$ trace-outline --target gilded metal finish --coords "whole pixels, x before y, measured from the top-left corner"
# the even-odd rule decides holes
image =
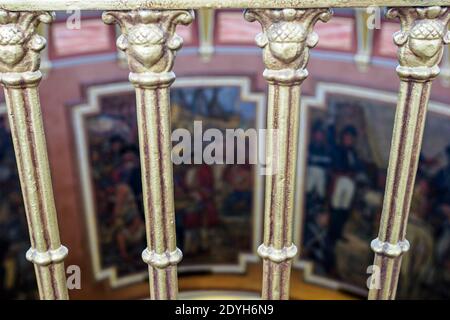
[[[194,12],[184,10],[161,11],[140,10],[129,12],[104,12],[103,19],[107,24],[116,23],[120,25],[122,33],[117,42],[118,47],[127,54],[130,71],[130,80],[136,88],[138,123],[142,173],[143,193],[147,235],[147,246],[142,255],[143,259],[149,266],[150,295],[152,299],[176,299],[178,294],[177,265],[182,257],[181,251],[176,247],[175,218],[173,191],[173,181],[171,155],[171,140],[169,88],[175,79],[175,75],[172,71],[176,51],[181,48],[183,41],[174,31],[178,24],[190,24],[193,20]]]
[[[64,10],[76,8],[80,10],[126,10],[149,9],[193,9],[208,8],[212,9],[229,8],[257,8],[261,9],[266,8],[280,9],[285,8],[325,8],[334,7],[338,8],[359,7],[366,7],[371,6],[386,7],[405,6],[405,0],[297,0],[88,0],[0,0],[0,8],[11,10],[23,11],[40,10]],[[408,6],[431,6],[435,5],[450,6],[450,0],[407,0]]]
[[[439,64],[443,54],[444,44],[450,43],[450,35],[448,31],[448,26],[450,18],[447,8],[437,7],[428,8],[406,8],[390,9],[386,15],[390,18],[399,18],[401,23],[401,30],[394,35],[394,41],[399,47],[398,56],[400,64],[397,69],[401,82],[392,140],[387,182],[378,238],[372,244],[375,254],[375,264],[380,268],[381,276],[381,289],[370,289],[369,299],[394,299],[399,275],[402,255],[410,247],[405,238],[409,212],[419,158],[426,115],[432,80],[439,74]]]
[[[314,47],[318,42],[318,35],[312,31],[314,24],[319,20],[326,22],[331,18],[331,11],[327,9],[302,9],[264,10],[250,9],[245,12],[245,18],[250,21],[257,21],[261,24],[263,31],[256,38],[257,45],[263,49],[263,57],[266,68],[264,75],[269,84],[268,97],[268,112],[267,127],[270,133],[266,137],[266,163],[272,164],[273,174],[266,176],[264,243],[259,247],[258,252],[263,259],[263,291],[262,295],[264,299],[289,299],[291,261],[297,252],[297,248],[292,242],[293,213],[294,203],[294,191],[296,171],[299,121],[300,91],[301,84],[308,75],[306,68],[309,57],[309,49]],[[277,130],[273,135],[272,129]]]
[[[49,23],[53,20],[53,14],[46,12],[27,12],[19,13],[0,10],[0,81],[4,88],[10,124],[30,234],[31,248],[27,253],[26,258],[35,264],[35,270],[41,299],[68,299],[63,261],[67,253],[67,249],[61,245],[60,240],[45,139],[38,92],[38,86],[42,76],[39,70],[40,64],[39,52],[45,48],[46,40],[37,33],[37,27],[40,22]]]

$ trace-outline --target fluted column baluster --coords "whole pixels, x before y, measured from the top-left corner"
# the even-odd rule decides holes
[[[0,80],[4,89],[9,119],[29,230],[31,247],[26,254],[27,260],[34,263],[39,292],[41,299],[68,299],[68,294],[63,260],[68,254],[67,248],[61,245],[59,233],[47,152],[38,89],[42,75],[40,71],[40,52],[45,48],[46,40],[38,34],[37,29],[39,23],[49,23],[53,21],[53,14],[46,12],[11,12],[0,9]]]
[[[148,10],[139,10],[128,12],[104,12],[103,19],[107,24],[118,23],[122,33],[117,42],[118,47],[126,53],[131,73],[129,78],[136,89],[138,126],[142,173],[143,194],[147,236],[147,246],[142,255],[143,260],[149,265],[150,298],[155,299],[176,299],[178,291],[177,270],[177,264],[182,260],[182,253],[176,246],[175,220],[171,152],[171,137],[169,88],[175,79],[175,75],[172,71],[176,51],[181,48],[183,41],[174,31],[178,24],[191,24],[195,12],[184,10],[168,10],[164,11]]]
[[[369,299],[395,299],[397,284],[401,267],[401,259],[403,254],[409,250],[410,243],[405,239],[409,213],[419,159],[430,91],[432,82],[440,72],[438,65],[442,59],[444,44],[450,43],[450,35],[448,31],[448,25],[450,18],[447,8],[437,6],[422,8],[394,8],[389,10],[387,14],[388,18],[399,18],[401,23],[401,30],[394,35],[394,41],[399,48],[398,52],[399,64],[397,71],[401,81],[393,132],[386,188],[378,238],[372,241],[371,247],[375,254],[375,264],[380,272],[375,272],[374,276],[379,276],[379,282],[375,278],[374,284],[369,293]]]
[[[262,298],[267,299],[288,299],[291,264],[293,258],[297,252],[297,247],[292,243],[292,238],[295,178],[296,174],[300,97],[301,85],[308,75],[306,68],[309,58],[309,49],[314,47],[318,42],[318,36],[313,30],[315,23],[319,20],[326,22],[331,18],[331,11],[327,9],[284,9],[280,10],[270,9],[248,9],[245,13],[245,18],[250,21],[257,21],[261,24],[263,31],[256,38],[257,45],[263,49],[263,58],[266,68],[264,76],[268,82],[268,113],[267,123],[268,133],[266,137],[266,163],[270,165],[273,173],[266,176],[264,233],[264,243],[258,248],[258,253],[263,259],[263,281]]]

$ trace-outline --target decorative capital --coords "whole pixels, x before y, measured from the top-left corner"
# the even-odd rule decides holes
[[[39,53],[46,47],[46,39],[38,34],[37,29],[39,23],[51,23],[54,18],[54,14],[49,12],[40,11],[36,12],[13,12],[0,9],[0,73],[32,73],[38,71],[40,66],[40,57]]]
[[[263,58],[267,69],[264,74],[267,79],[284,83],[290,83],[304,80],[308,74],[306,68],[309,58],[309,49],[315,47],[319,41],[319,37],[313,30],[315,23],[320,20],[326,22],[331,18],[332,10],[324,8],[322,9],[249,9],[245,11],[245,19],[251,22],[257,21],[261,24],[263,31],[256,38],[257,45],[263,49]]]
[[[129,66],[132,73],[138,74],[143,73],[154,73],[158,74],[171,72],[174,62],[176,52],[182,47],[183,39],[174,32],[178,24],[189,25],[194,19],[194,11],[190,10],[165,10],[161,11],[153,10],[134,10],[136,11],[124,12],[116,11],[103,13],[103,21],[108,24],[118,23],[121,29],[122,34],[117,41],[118,48],[127,54]]]
[[[399,64],[397,71],[402,79],[413,79],[419,81],[425,81],[434,79],[439,74],[440,70],[438,65],[442,58],[444,48],[444,44],[450,43],[450,35],[448,28],[450,17],[447,7],[433,6],[434,7],[414,8],[392,8],[388,10],[387,17],[391,19],[396,18],[400,18],[401,30],[394,34],[394,42],[399,47],[398,54]]]

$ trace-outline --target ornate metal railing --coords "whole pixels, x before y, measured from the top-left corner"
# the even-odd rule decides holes
[[[266,178],[264,241],[257,251],[263,259],[263,299],[288,299],[291,261],[298,251],[292,241],[294,182],[296,165],[301,84],[309,76],[306,68],[310,50],[320,41],[313,29],[317,21],[328,21],[332,15],[330,7],[390,6],[387,17],[400,19],[402,29],[393,36],[398,48],[399,65],[397,71],[401,81],[395,121],[383,210],[378,238],[370,244],[375,254],[375,265],[381,269],[380,288],[370,289],[369,299],[394,299],[400,270],[401,257],[410,247],[405,235],[432,81],[439,73],[439,66],[445,44],[450,42],[448,30],[450,0],[431,1],[373,0],[278,0],[126,0],[0,0],[0,81],[4,87],[9,117],[30,233],[31,247],[26,256],[34,265],[41,299],[68,299],[63,261],[68,251],[60,242],[38,92],[41,77],[39,56],[47,41],[37,33],[39,23],[51,23],[54,15],[48,11],[75,9],[86,10],[106,10],[102,18],[107,24],[118,23],[122,32],[117,42],[118,47],[126,53],[131,73],[129,78],[136,89],[139,136],[141,156],[143,192],[148,244],[142,255],[149,268],[150,295],[152,299],[175,299],[177,295],[177,265],[182,257],[181,251],[176,247],[169,111],[169,89],[176,77],[172,70],[176,52],[181,48],[183,41],[175,32],[177,24],[190,24],[194,18],[194,9],[217,8],[245,8],[245,19],[260,22],[263,32],[255,38],[257,45],[262,48],[265,67],[264,76],[268,82],[268,111],[267,128],[278,130],[282,143],[277,143],[273,135],[267,135],[267,162],[276,161],[277,173]]]

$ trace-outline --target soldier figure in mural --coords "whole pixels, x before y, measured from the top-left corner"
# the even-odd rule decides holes
[[[343,231],[349,219],[355,204],[355,199],[357,188],[357,179],[363,171],[363,162],[359,157],[356,145],[358,134],[357,129],[352,125],[346,125],[338,134],[334,125],[330,125],[328,129],[329,141],[331,151],[332,161],[330,169],[330,176],[329,189],[330,197],[328,200],[328,205],[330,214],[328,231],[326,237],[326,249],[325,269],[330,273],[335,274],[339,273],[339,263],[336,252],[339,248],[340,242],[343,238]]]
[[[304,233],[304,253],[315,261],[319,262],[318,268],[329,265],[329,253],[327,236],[328,232],[330,216],[327,203],[325,198],[327,193],[332,161],[332,155],[326,128],[320,119],[312,125],[311,140],[308,150],[308,159],[306,184],[307,198],[307,204],[306,221]]]
[[[322,269],[325,265],[328,269],[330,264],[329,257],[330,257],[327,239],[330,217],[329,213],[325,205],[315,200],[318,199],[313,196],[307,199],[308,202],[307,207],[309,208],[306,213],[306,221],[303,238],[303,248],[304,254],[318,263],[316,266],[319,272],[326,272]]]
[[[210,243],[211,235],[214,231],[212,229],[217,226],[219,217],[217,208],[214,197],[216,189],[212,167],[205,164],[199,165],[190,165],[186,172],[185,179],[185,184],[188,189],[190,204],[185,210],[185,215],[183,219],[184,231],[185,235],[184,240],[184,250],[186,255],[192,254],[196,254],[200,252],[208,252],[211,248]]]
[[[307,185],[307,193],[311,196],[316,196],[320,199],[324,199],[325,195],[328,178],[327,175],[327,169],[331,166],[332,160],[330,149],[327,143],[327,135],[325,130],[323,127],[322,122],[318,121],[313,126],[311,140],[308,151]]]
[[[383,201],[387,164],[379,154],[381,144],[369,143],[373,137],[373,131],[367,130],[363,109],[357,104],[339,104],[340,111],[355,115],[351,120],[346,117],[336,117],[331,106],[328,114],[319,113],[313,114],[308,154],[306,190],[306,206],[303,235],[303,256],[314,262],[315,273],[363,288],[367,279],[366,268],[373,260],[373,253],[370,249],[370,241],[376,237]],[[408,224],[408,238],[412,249],[404,256],[398,291],[398,298],[438,298],[449,297],[448,287],[450,283],[450,144],[435,156],[430,156],[431,150],[442,150],[442,146],[436,142],[424,139],[424,151],[421,155]],[[446,156],[446,161],[442,162],[442,155]],[[385,146],[389,146],[389,141],[385,141]]]
[[[335,244],[337,240],[341,238],[342,231],[350,215],[355,194],[356,188],[356,178],[363,168],[362,162],[359,158],[357,151],[355,147],[358,134],[355,127],[350,125],[341,130],[339,142],[333,146],[333,180],[332,196],[330,205],[331,213],[331,223],[329,233],[329,238],[330,244]]]
[[[373,255],[368,244],[376,234],[381,207],[384,188],[384,170],[376,165],[373,159],[373,152],[367,142],[368,134],[365,124],[366,118],[360,105],[346,102],[338,104],[332,104],[326,114],[313,113],[313,122],[310,135],[311,139],[308,152],[306,212],[303,237],[304,243],[304,255],[316,262],[314,268],[319,274],[328,275],[352,283],[364,286],[366,269],[362,267],[369,265]],[[354,115],[351,120],[346,116],[338,116],[342,114]],[[340,108],[341,113],[336,112],[335,108]]]
[[[118,181],[116,185],[116,190],[114,214],[116,221],[116,233],[115,238],[119,255],[125,261],[128,268],[135,270],[141,268],[141,257],[142,247],[145,242],[145,231],[143,211],[139,209],[139,200],[142,196],[142,189],[140,181],[140,172],[138,148],[134,145],[127,145],[120,151],[121,157],[121,164],[117,169]]]
[[[353,125],[347,125],[340,131],[339,139],[335,139],[336,129],[333,122],[325,128],[321,121],[316,121],[312,127],[311,142],[308,149],[307,210],[304,239],[305,250],[312,259],[320,263],[325,270],[335,272],[336,263],[335,258],[335,251],[336,245],[341,238],[344,227],[352,211],[356,192],[356,179],[363,169],[363,164],[358,155],[356,148],[357,130]],[[327,194],[332,195],[327,198]]]

